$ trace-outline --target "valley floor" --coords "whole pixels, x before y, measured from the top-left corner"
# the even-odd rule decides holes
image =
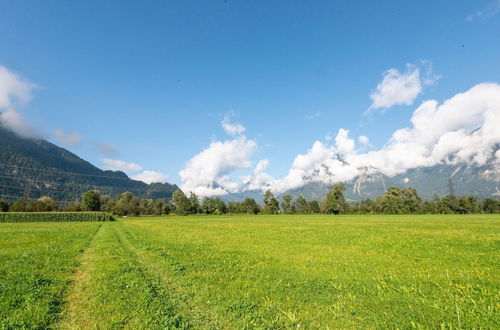
[[[500,217],[496,215],[352,216],[280,216],[165,217],[129,219],[103,223],[0,223],[0,328],[54,328],[67,329],[110,328],[204,328],[397,328],[421,327],[432,328],[496,328],[500,322]]]

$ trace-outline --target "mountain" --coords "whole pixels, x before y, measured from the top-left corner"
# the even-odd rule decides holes
[[[444,196],[450,194],[450,186],[456,196],[475,196],[479,198],[500,197],[500,165],[491,162],[483,166],[475,166],[465,163],[450,165],[442,164],[431,167],[422,167],[409,170],[404,173],[391,177],[383,174],[375,168],[369,168],[363,169],[362,174],[347,182],[342,182],[346,185],[345,196],[348,201],[357,201],[369,198],[374,199],[385,192],[388,187],[395,186],[401,188],[411,187],[417,189],[420,197],[429,200],[435,195]],[[309,182],[303,186],[277,195],[278,198],[286,194],[296,197],[302,195],[308,200],[321,200],[333,186],[319,182]],[[225,201],[236,200],[242,200],[247,197],[253,198],[258,202],[262,202],[263,192],[254,190],[235,194],[230,194],[222,197]]]
[[[404,173],[391,177],[387,176],[376,170],[368,171],[346,183],[345,197],[352,200],[373,199],[384,193],[387,187],[394,186],[402,188],[412,187],[416,189],[421,197],[425,199],[432,199],[434,194],[444,196],[450,194],[450,186],[456,196],[476,196],[480,198],[495,197],[500,197],[500,165],[492,163],[482,166],[475,166],[465,163],[461,163],[454,165],[442,164],[430,167],[422,167],[409,170]],[[302,195],[307,199],[322,199],[332,186],[316,182],[311,182],[301,187],[284,193],[295,196]]]
[[[45,195],[61,201],[73,201],[81,196],[84,191],[95,189],[99,190],[104,194],[115,195],[126,191],[130,191],[137,196],[148,198],[170,198],[173,192],[177,189],[176,185],[157,183],[148,185],[143,182],[130,179],[126,174],[120,171],[104,171],[98,168],[65,149],[57,146],[43,139],[38,140],[23,138],[0,126],[0,198],[11,200],[24,196],[31,198],[37,198]]]

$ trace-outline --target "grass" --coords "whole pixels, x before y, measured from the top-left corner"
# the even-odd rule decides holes
[[[442,216],[249,216],[141,218],[105,223],[0,224],[0,329],[19,326],[47,328],[242,328],[497,328],[500,323],[500,266],[500,217],[492,215]]]

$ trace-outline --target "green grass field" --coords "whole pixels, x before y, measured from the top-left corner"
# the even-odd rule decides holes
[[[427,216],[275,216],[171,217],[131,219],[102,223],[0,223],[0,328],[144,328],[444,328],[498,328],[500,324],[500,221],[499,215]]]

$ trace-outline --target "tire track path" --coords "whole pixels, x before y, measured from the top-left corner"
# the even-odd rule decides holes
[[[56,328],[65,329],[78,329],[123,328],[127,329],[152,328],[189,328],[189,323],[176,314],[168,294],[159,287],[158,282],[151,278],[118,234],[119,223],[105,223],[99,230],[86,252],[82,257],[81,264],[74,276],[74,282],[65,300],[67,305]]]

